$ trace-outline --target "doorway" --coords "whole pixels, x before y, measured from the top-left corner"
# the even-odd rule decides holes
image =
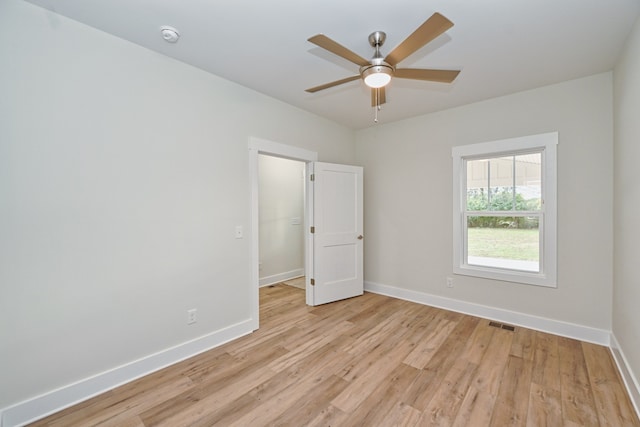
[[[249,152],[251,187],[251,279],[252,286],[251,293],[251,313],[252,327],[255,331],[259,326],[259,288],[260,276],[259,265],[260,261],[259,240],[260,231],[259,222],[259,163],[260,155],[264,155],[297,161],[305,163],[305,170],[308,163],[317,161],[318,156],[316,152],[257,138],[251,137],[249,141]],[[304,239],[304,271],[308,272],[313,250],[308,239]],[[304,217],[300,219],[303,230],[307,230],[309,222],[308,213],[309,201],[308,192],[305,190],[305,202]],[[307,304],[310,297],[307,282],[305,292]]]
[[[304,259],[305,249],[304,219],[305,213],[305,162],[263,154],[259,154],[258,168],[259,178],[259,287],[280,283],[304,289],[305,263]]]
[[[259,262],[260,258],[259,189],[259,155],[266,155],[304,162],[305,166],[304,219],[303,224],[305,257],[305,299],[307,305],[319,305],[363,294],[363,168],[358,166],[317,162],[317,153],[298,148],[259,139],[251,138],[249,142],[251,189],[251,272],[252,296],[251,323],[254,330],[259,328]]]

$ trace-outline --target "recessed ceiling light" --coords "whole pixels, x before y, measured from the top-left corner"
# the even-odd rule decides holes
[[[181,35],[179,33],[175,28],[167,26],[163,26],[162,28],[161,26],[161,34],[163,39],[169,43],[176,43]]]

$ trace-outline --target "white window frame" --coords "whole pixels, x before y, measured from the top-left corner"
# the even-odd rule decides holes
[[[453,272],[457,274],[546,287],[557,287],[557,154],[558,132],[547,133],[455,147],[452,148],[453,166]],[[540,249],[540,272],[529,272],[518,270],[472,265],[467,263],[466,248],[467,241],[466,234],[467,227],[465,221],[467,174],[466,160],[505,155],[512,155],[539,150],[542,155],[542,195]]]

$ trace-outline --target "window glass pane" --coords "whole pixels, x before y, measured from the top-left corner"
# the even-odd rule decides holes
[[[514,181],[513,174],[513,156],[501,157],[489,159],[489,181],[490,191],[489,210],[497,211],[514,210],[514,190],[513,185]]]
[[[523,210],[536,211],[541,209],[541,203],[542,197],[541,193],[542,175],[542,153],[534,153],[515,156],[516,180],[516,210]]]
[[[478,211],[486,210],[488,206],[488,192],[489,162],[484,159],[479,160],[471,160],[466,162],[467,166],[467,210]]]
[[[491,190],[491,197],[489,205],[489,210],[496,211],[505,211],[514,209],[514,196],[513,187],[511,186],[509,187],[493,187]]]
[[[467,216],[467,263],[471,265],[535,272],[540,272],[540,261],[539,246],[540,238],[538,217],[473,216]]]

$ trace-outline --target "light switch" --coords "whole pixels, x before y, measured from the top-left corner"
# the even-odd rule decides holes
[[[291,225],[300,225],[301,223],[301,218],[299,217],[294,217],[292,218],[291,219]]]
[[[243,227],[241,226],[236,226],[235,231],[235,235],[236,239],[242,239],[243,237]]]

